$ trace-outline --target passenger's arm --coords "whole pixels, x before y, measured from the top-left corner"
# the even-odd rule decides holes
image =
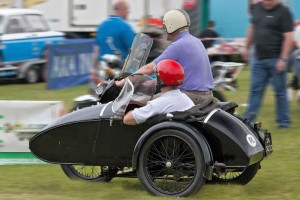
[[[129,111],[124,117],[123,119],[123,123],[129,125],[136,125],[137,123],[134,118],[132,112],[133,111]]]

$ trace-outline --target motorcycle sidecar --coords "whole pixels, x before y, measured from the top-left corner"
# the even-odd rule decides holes
[[[91,181],[109,181],[114,177],[137,177],[149,192],[155,195],[166,196],[188,196],[198,192],[206,180],[221,182],[233,182],[241,184],[246,184],[254,177],[263,158],[271,152],[271,136],[267,131],[263,132],[256,126],[246,123],[232,114],[217,107],[200,118],[191,116],[184,120],[168,115],[166,120],[155,124],[145,123],[134,126],[123,125],[122,118],[116,116],[116,108],[129,110],[136,106],[126,101],[126,108],[117,104],[124,100],[120,98],[115,101],[84,108],[68,114],[52,124],[46,127],[30,141],[30,149],[35,156],[47,162],[61,165],[64,171],[69,177]],[[92,172],[97,169],[97,173]]]

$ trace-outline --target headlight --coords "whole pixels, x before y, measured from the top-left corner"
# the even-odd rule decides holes
[[[101,95],[102,95],[102,94],[104,90],[107,86],[107,84],[108,83],[104,82],[99,84],[98,85],[95,90],[96,94]]]

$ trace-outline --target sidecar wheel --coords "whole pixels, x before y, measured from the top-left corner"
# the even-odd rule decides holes
[[[183,197],[191,195],[199,191],[205,182],[203,175],[205,168],[203,154],[202,150],[192,137],[183,131],[167,129],[169,130],[162,130],[153,134],[145,143],[139,155],[137,174],[140,181],[147,190],[154,195],[163,196]]]
[[[217,174],[213,174],[212,180],[207,182],[213,183],[224,184],[232,184],[245,185],[247,184],[253,179],[260,167],[260,162],[254,164],[249,166],[246,168],[241,172],[234,171],[223,174],[218,176]]]
[[[107,182],[111,181],[118,171],[118,168],[112,167],[91,166],[79,165],[71,165],[65,164],[67,165],[61,165],[61,167],[65,174],[71,179],[78,180],[82,180],[92,182]]]

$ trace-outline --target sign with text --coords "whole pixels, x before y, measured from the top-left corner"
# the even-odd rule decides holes
[[[50,123],[59,118],[64,112],[63,103],[60,101],[22,101],[0,100],[0,152],[30,152],[28,147],[29,141],[34,135],[38,133],[46,126]]]
[[[83,84],[88,83],[89,79],[89,74],[93,64],[93,56],[94,44],[95,44],[93,39],[75,39],[73,40],[67,40],[62,44],[54,45],[50,45],[49,50],[48,59],[48,80],[47,89],[51,90],[55,89],[66,88]]]

